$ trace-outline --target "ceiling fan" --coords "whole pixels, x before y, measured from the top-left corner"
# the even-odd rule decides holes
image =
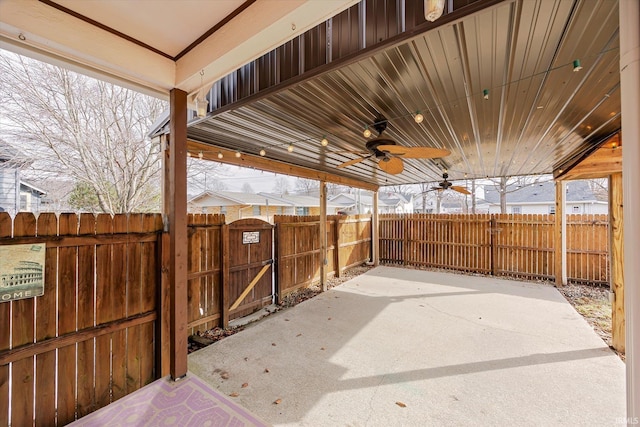
[[[437,187],[432,187],[431,190],[443,191],[449,189],[453,190],[460,193],[467,195],[469,195],[472,193],[464,187],[458,186],[454,186],[448,179],[448,173],[444,171],[443,176],[443,181],[439,182]]]
[[[449,156],[450,150],[427,147],[406,147],[398,145],[394,140],[381,136],[387,126],[388,120],[382,115],[377,117],[375,122],[372,126],[378,133],[378,137],[366,142],[365,147],[368,152],[362,153],[357,153],[360,157],[344,162],[336,167],[341,168],[348,167],[374,157],[378,160],[378,165],[384,172],[395,175],[401,173],[404,169],[402,158],[413,158],[428,159]]]

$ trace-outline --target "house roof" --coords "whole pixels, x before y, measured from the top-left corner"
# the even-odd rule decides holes
[[[282,202],[288,203],[292,206],[301,207],[320,207],[320,202],[319,197],[310,196],[306,195],[286,194],[284,195],[272,193],[261,192],[262,193],[257,193],[269,198],[269,200],[278,200]],[[328,200],[327,205],[328,208],[335,208],[340,207],[343,205],[333,203]]]
[[[208,206],[221,206],[244,205],[265,205],[269,198],[259,194],[237,192],[225,191],[206,191],[191,198],[187,203],[196,203]],[[276,206],[290,206],[289,203],[274,200],[269,202],[269,205]]]
[[[348,193],[341,193],[329,199],[331,202],[339,206],[346,207],[355,205],[359,198],[359,202],[363,205],[368,206],[373,206],[373,197],[369,194],[362,194],[356,197],[356,194]],[[410,202],[406,199],[407,195],[401,195],[394,193],[385,192],[384,194],[380,193],[378,197],[378,203],[379,207],[393,207]]]
[[[47,192],[23,180],[21,180],[20,183],[21,187],[23,186],[27,187],[33,191],[34,191],[41,194],[39,195],[45,195],[48,193]]]
[[[244,205],[253,206],[257,205],[262,206],[268,205],[270,206],[293,207],[320,207],[319,199],[311,196],[291,195],[282,195],[263,192],[255,194],[251,193],[224,191],[206,191],[189,199],[187,203],[196,203],[203,206],[223,206]],[[327,203],[327,207],[332,208],[342,207],[342,204],[331,203]]]
[[[555,185],[553,181],[547,181],[520,188],[513,185],[507,186],[507,204],[515,204],[555,203]],[[566,200],[569,202],[590,201],[598,201],[598,199],[591,189],[586,181],[571,181],[566,184],[567,190]],[[500,199],[499,192],[497,188],[490,186],[485,186],[485,200],[491,204],[500,204]]]

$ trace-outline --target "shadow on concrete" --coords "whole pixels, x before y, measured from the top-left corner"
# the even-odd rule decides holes
[[[520,425],[525,414],[529,424],[562,424],[561,420],[570,420],[572,424],[612,424],[614,415],[624,416],[624,365],[552,286],[398,268],[379,267],[321,295],[268,317],[237,334],[189,355],[189,369],[224,394],[235,395],[238,402],[269,423],[295,425],[427,425],[471,423],[475,424]],[[412,409],[398,413],[397,401],[402,401]]]

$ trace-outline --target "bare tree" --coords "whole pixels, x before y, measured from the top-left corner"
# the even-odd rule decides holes
[[[553,177],[548,175],[542,175],[538,176],[527,176],[505,177],[498,177],[500,178],[490,180],[493,184],[494,188],[499,192],[501,213],[507,213],[507,200],[508,194],[514,193],[528,186],[534,185],[549,181],[553,179]]]
[[[287,178],[283,176],[277,176],[275,180],[274,186],[272,191],[275,193],[283,195],[289,194],[290,187],[289,182]]]
[[[98,210],[109,213],[119,213],[159,209],[160,193],[159,177],[160,165],[160,146],[150,141],[147,135],[154,120],[167,107],[165,102],[101,81],[3,51],[0,55],[0,112],[3,118],[2,136],[20,144],[20,149],[28,153],[34,160],[32,167],[38,178],[50,174],[71,177],[77,184],[76,193],[87,192],[96,202]]]
[[[316,180],[307,179],[303,178],[297,178],[295,181],[295,189],[296,193],[300,194],[309,195],[316,194],[318,191],[320,186],[320,182]]]
[[[597,179],[593,179],[585,180],[587,182],[590,189],[593,193],[597,200],[604,201],[608,201],[609,194],[608,185],[608,178],[601,178]]]
[[[243,193],[254,194],[255,192],[251,185],[248,183],[244,183],[241,189],[241,190]]]
[[[187,177],[188,191],[190,194],[197,193],[201,193],[205,191],[223,191],[228,190],[228,186],[222,179],[229,173],[225,165],[218,162],[206,160],[201,160],[193,157],[188,159],[187,164]]]

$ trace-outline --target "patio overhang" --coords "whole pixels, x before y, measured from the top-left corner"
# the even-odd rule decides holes
[[[264,160],[359,182],[370,188],[437,180],[445,168],[453,179],[550,173],[569,160],[589,151],[605,137],[623,128],[628,141],[623,163],[625,203],[630,212],[640,211],[636,188],[640,178],[637,118],[640,114],[638,1],[538,0],[449,0],[447,14],[434,23],[424,21],[422,0],[267,0],[183,1],[177,9],[162,1],[132,2],[78,2],[70,0],[7,0],[0,2],[0,47],[52,62],[166,98],[171,94],[171,140],[165,197],[171,233],[172,314],[174,331],[172,355],[181,358],[171,372],[186,372],[186,355],[182,355],[186,290],[186,156],[193,143],[206,144],[207,152],[239,150],[257,163],[259,150],[265,149]],[[405,160],[405,172],[395,175],[383,173],[371,159],[340,170],[337,166],[361,153],[365,140],[361,133],[380,112],[390,120],[386,135],[402,145],[447,148],[453,154],[440,160]],[[628,415],[638,416],[640,338],[637,319],[640,308],[640,289],[632,285],[627,295]],[[625,222],[627,278],[640,276],[640,265],[632,258],[640,249],[640,230],[629,214]],[[197,93],[211,86],[209,115],[204,119],[187,122],[187,107]],[[419,110],[426,120],[418,125],[412,117]],[[318,143],[325,134],[331,140],[327,148]],[[293,142],[293,154],[285,148]]]

